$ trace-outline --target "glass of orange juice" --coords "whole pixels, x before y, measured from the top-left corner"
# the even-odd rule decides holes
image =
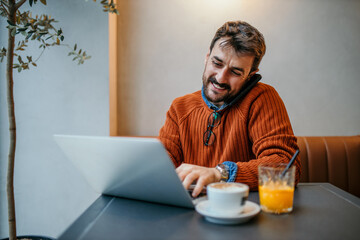
[[[294,188],[295,182],[295,166],[293,166],[287,170],[287,171],[283,176],[282,174],[287,164],[277,163],[267,163],[259,165],[258,169],[259,183],[259,193],[260,203],[261,209],[265,212],[279,214],[288,213],[292,211],[293,207]]]

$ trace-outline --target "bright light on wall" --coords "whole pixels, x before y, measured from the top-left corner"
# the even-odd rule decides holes
[[[207,6],[215,8],[219,9],[222,9],[227,8],[232,6],[237,5],[243,1],[239,0],[201,0],[201,2],[205,5],[203,6],[209,5]]]
[[[235,15],[233,14],[237,15],[236,12],[239,13],[243,6],[244,0],[190,0],[186,1],[179,1],[179,5],[181,5],[188,13],[203,19],[204,20],[208,19],[217,20],[224,19],[231,20],[235,19],[228,19]],[[237,19],[240,17],[234,17]]]

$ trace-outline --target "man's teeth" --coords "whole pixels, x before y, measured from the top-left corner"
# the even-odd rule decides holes
[[[225,87],[220,87],[218,84],[214,83],[213,82],[214,87],[221,90],[225,89]]]

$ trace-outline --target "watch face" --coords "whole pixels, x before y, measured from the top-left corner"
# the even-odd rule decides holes
[[[221,181],[227,181],[228,179],[228,173],[227,166],[223,164],[218,164],[216,167],[217,171],[218,169],[221,175]]]

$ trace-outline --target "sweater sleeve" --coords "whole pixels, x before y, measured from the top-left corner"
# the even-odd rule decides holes
[[[159,139],[162,143],[167,151],[175,166],[176,167],[178,167],[183,161],[183,154],[181,146],[178,121],[179,121],[175,110],[173,104],[168,111],[166,115],[166,118],[164,126],[160,129],[159,134]]]
[[[256,191],[258,187],[258,168],[259,164],[273,162],[284,163],[288,163],[295,152],[298,148],[297,144],[297,140],[293,133],[290,121],[284,104],[277,92],[272,87],[258,95],[250,105],[248,116],[248,127],[249,139],[252,144],[252,151],[254,154],[254,158],[247,162],[237,162],[238,168],[236,180],[238,182],[242,182],[248,185],[252,191]],[[298,156],[294,164],[296,167],[296,184],[299,180],[301,170],[300,159]]]

